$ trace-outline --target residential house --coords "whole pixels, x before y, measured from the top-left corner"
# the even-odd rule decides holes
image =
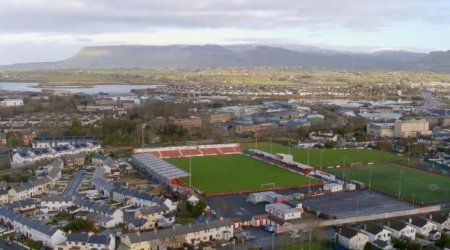
[[[386,226],[385,224],[385,228],[392,232],[392,236],[399,239],[401,238],[405,238],[405,237],[411,240],[415,240],[416,233],[416,229],[410,225],[400,221],[394,220],[390,221],[389,220]]]
[[[340,229],[338,233],[336,233],[336,237],[337,243],[343,246],[348,249],[353,250],[360,250],[364,249],[365,244],[369,241],[369,236],[355,229],[346,226],[341,228]]]
[[[35,241],[40,241],[46,246],[53,247],[66,241],[65,233],[59,229],[44,224],[40,221],[29,218],[20,213],[16,211],[10,210],[4,207],[0,207],[0,218],[7,224],[11,225],[14,229],[15,232],[21,233]]]
[[[142,233],[138,232],[124,235],[120,238],[123,245],[119,246],[120,249],[141,250],[141,249],[152,250],[171,248],[180,248],[185,243],[193,245],[197,245],[202,242],[207,242],[215,240],[224,241],[229,241],[233,236],[233,232],[234,232],[231,220],[227,219],[222,219],[206,222],[186,225],[176,226],[168,229],[158,230]]]
[[[428,237],[430,231],[435,230],[437,227],[437,225],[428,220],[425,219],[421,217],[410,217],[406,223],[411,226],[415,228],[417,233],[421,234],[427,237]]]
[[[80,250],[91,250],[95,249],[110,250],[114,250],[116,245],[115,238],[112,234],[98,234],[98,235],[91,233],[82,232],[80,233],[71,233],[67,235],[67,239],[65,243],[54,247],[55,250],[71,250],[75,249]]]
[[[361,231],[369,236],[369,240],[370,242],[374,242],[375,240],[390,241],[392,234],[393,233],[389,230],[379,225],[373,223],[369,223],[365,225],[365,227]]]
[[[440,231],[445,230],[450,230],[450,218],[448,213],[432,213],[428,218],[428,220],[432,223],[436,225],[436,230]]]
[[[73,206],[74,204],[74,196],[72,195],[61,194],[58,194],[54,195],[46,195],[42,197],[41,198],[41,209],[45,207],[48,212],[53,211],[61,211],[65,210],[69,207]]]

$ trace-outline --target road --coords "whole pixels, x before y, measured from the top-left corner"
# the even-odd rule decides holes
[[[424,91],[422,93],[422,97],[423,97],[425,102],[423,105],[416,107],[414,111],[416,114],[427,113],[432,109],[436,108],[442,105],[441,101],[439,97],[434,96],[432,92]]]
[[[0,238],[0,248],[6,250],[12,249],[15,250],[22,250],[26,249],[16,244],[15,243],[11,246],[4,244],[4,239],[2,238]]]
[[[85,170],[81,169],[80,168],[74,175],[64,190],[64,193],[67,194],[72,195],[76,193],[82,181],[85,174]]]

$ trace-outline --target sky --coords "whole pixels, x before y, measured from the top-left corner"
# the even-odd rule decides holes
[[[153,45],[186,44],[239,44],[252,43],[276,45],[290,44],[360,52],[370,52],[383,49],[403,49],[421,52],[450,49],[450,1],[445,0],[314,0],[146,0],[0,0],[0,65],[26,62],[49,61],[61,60],[74,55],[81,47],[90,46],[126,44]]]

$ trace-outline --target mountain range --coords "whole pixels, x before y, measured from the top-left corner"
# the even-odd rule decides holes
[[[171,45],[167,46],[133,45],[115,45],[111,46],[102,46],[84,47],[75,55],[64,60],[52,62],[45,62],[25,63],[1,66],[0,69],[17,69],[24,70],[47,69],[68,69],[81,68],[85,69],[106,68],[146,68],[150,69],[173,68],[195,69],[225,67],[292,67],[330,69],[382,69],[399,70],[403,69],[416,70],[426,70],[450,72],[450,51],[439,51],[427,53],[422,53],[399,50],[385,50],[368,53],[354,53],[345,51],[329,50],[311,46],[303,46],[245,45]]]

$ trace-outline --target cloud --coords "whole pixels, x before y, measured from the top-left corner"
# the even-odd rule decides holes
[[[148,32],[165,28],[228,28],[235,27],[253,29],[273,29],[281,27],[302,27],[312,29],[345,29],[364,30],[377,29],[393,22],[397,22],[422,19],[431,21],[437,18],[434,13],[428,13],[429,2],[414,0],[394,0],[390,1],[368,0],[229,0],[197,0],[193,1],[185,0],[152,0],[148,1],[140,0],[67,0],[60,1],[50,0],[0,0],[1,5],[0,12],[0,31],[12,33],[21,32],[101,33],[114,31],[127,32],[143,31]],[[446,15],[443,10],[439,15]]]

